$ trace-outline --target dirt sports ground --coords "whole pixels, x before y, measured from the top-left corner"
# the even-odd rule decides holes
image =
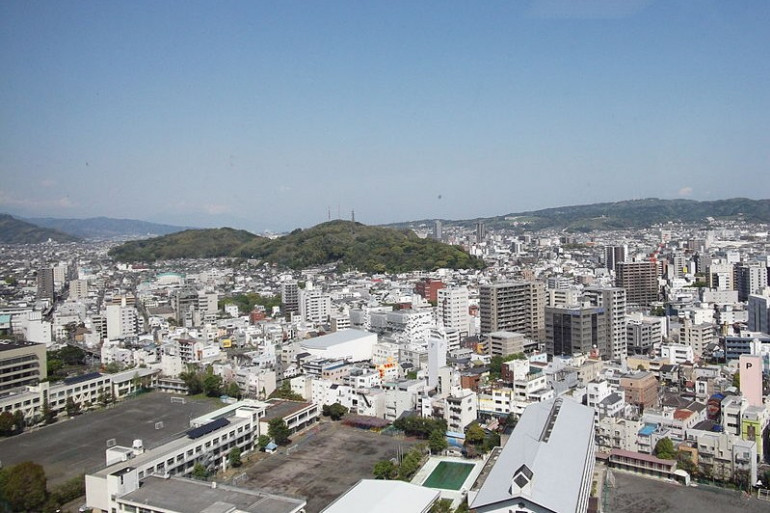
[[[363,478],[373,478],[372,470],[375,463],[382,459],[395,457],[399,448],[405,452],[417,442],[410,439],[399,439],[343,425],[339,422],[325,420],[291,439],[294,443],[272,455],[259,454],[259,460],[246,466],[229,482],[245,488],[257,488],[281,494],[301,497],[307,499],[307,513],[317,513]]]
[[[615,487],[610,491],[604,512],[609,513],[719,513],[751,513],[770,512],[770,502],[762,501],[754,497],[749,498],[746,494],[732,490],[707,486],[689,487],[658,480],[646,478],[622,472],[614,471]]]

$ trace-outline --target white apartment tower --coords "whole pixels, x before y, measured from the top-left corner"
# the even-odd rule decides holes
[[[307,322],[314,322],[319,323],[328,321],[331,310],[331,299],[330,295],[326,294],[319,290],[315,289],[306,290],[300,290],[299,299],[299,312],[302,319]]]
[[[437,386],[439,381],[439,369],[446,366],[447,354],[447,343],[444,338],[434,337],[430,337],[428,340],[428,386],[433,387]]]
[[[445,288],[437,290],[437,305],[438,325],[447,328],[452,328],[456,330],[461,334],[467,335],[469,330],[469,315],[468,311],[469,303],[469,297],[467,287],[458,287],[456,288]]]
[[[607,326],[606,333],[607,338],[606,345],[607,357],[612,360],[621,361],[627,354],[626,315],[626,293],[625,289],[617,287],[609,287],[605,288],[590,288],[585,290],[584,297],[590,301],[590,305],[604,307],[606,315],[606,322]]]

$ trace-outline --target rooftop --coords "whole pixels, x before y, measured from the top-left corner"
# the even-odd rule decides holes
[[[277,418],[284,418],[311,406],[312,406],[312,403],[284,400],[279,400],[277,401],[269,401],[265,417],[260,421],[265,422]]]
[[[224,513],[235,511],[246,513],[293,513],[301,511],[306,504],[305,500],[280,496],[258,491],[219,485],[215,487],[210,483],[173,477],[166,479],[151,476],[142,481],[140,488],[123,496],[120,501],[147,509],[189,513]]]
[[[347,343],[370,337],[377,337],[372,333],[355,329],[346,329],[322,336],[304,340],[300,344],[303,348],[323,349],[327,349],[336,345]]]
[[[335,501],[324,509],[322,513],[359,513],[363,511],[370,513],[390,513],[396,511],[400,513],[423,513],[436,500],[441,496],[439,491],[404,482],[398,481],[363,479]]]
[[[34,347],[36,346],[45,347],[45,345],[32,342],[24,341],[0,340],[0,351],[13,350],[13,349],[28,348]]]
[[[474,508],[522,497],[552,511],[575,511],[580,490],[583,483],[583,472],[589,458],[594,458],[594,454],[589,451],[593,436],[594,410],[571,400],[558,398],[528,406],[470,507]],[[520,493],[513,485],[514,481],[521,489],[525,479],[530,491]],[[558,482],[560,486],[554,487],[553,482]]]

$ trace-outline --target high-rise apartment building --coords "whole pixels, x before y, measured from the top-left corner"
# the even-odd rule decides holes
[[[767,268],[764,263],[758,262],[753,262],[746,264],[739,264],[735,266],[734,277],[735,287],[738,291],[738,297],[739,301],[747,301],[750,294],[760,294],[762,290],[768,286],[768,275]]]
[[[297,282],[293,281],[282,283],[281,288],[282,313],[285,315],[292,313],[299,313],[299,288]]]
[[[604,307],[545,307],[545,313],[546,343],[545,341],[546,353],[550,356],[588,354],[594,349],[598,350],[600,355],[608,354],[607,343],[607,318]]]
[[[48,300],[53,302],[55,294],[54,269],[52,268],[44,268],[37,271],[37,298],[43,300]]]
[[[481,286],[479,303],[480,317],[480,328],[482,337],[498,331],[507,331],[521,333],[530,338],[541,342],[545,340],[545,323],[544,319],[545,297],[545,288],[543,283],[535,282],[500,282]]]
[[[461,334],[467,335],[469,330],[469,297],[467,287],[457,287],[455,288],[442,288],[437,291],[437,313],[439,325],[448,328],[452,328],[456,330]]]
[[[316,289],[304,290],[300,290],[299,297],[300,317],[307,322],[314,322],[318,323],[327,321],[331,312],[331,296]]]
[[[660,289],[658,281],[659,273],[657,262],[651,261],[642,261],[638,262],[618,262],[615,267],[616,276],[615,281],[616,286],[626,289],[626,301],[628,305],[648,306],[660,299]]]
[[[619,287],[609,287],[605,288],[589,288],[585,290],[583,296],[593,306],[597,306],[605,308],[607,329],[606,334],[607,340],[605,345],[606,351],[601,354],[602,358],[614,360],[620,360],[627,355],[626,326],[626,290]]]

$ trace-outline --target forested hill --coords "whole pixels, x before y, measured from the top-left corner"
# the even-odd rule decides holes
[[[40,227],[30,223],[17,219],[10,215],[6,214],[0,214],[0,242],[12,244],[32,244],[44,242],[50,240],[58,242],[72,242],[80,240],[77,237],[52,229]]]
[[[127,242],[110,250],[109,255],[118,261],[131,262],[150,262],[158,260],[166,260],[188,258],[206,258],[227,257],[232,256],[242,245],[262,238],[247,231],[227,228],[217,229],[193,229],[153,238]]]
[[[157,238],[126,243],[111,250],[110,255],[119,261],[151,261],[163,259],[220,257],[227,256],[258,259],[296,269],[336,263],[343,269],[355,269],[367,272],[388,272],[393,273],[442,268],[483,268],[483,262],[459,248],[430,239],[422,239],[412,232],[380,227],[374,227],[348,221],[331,221],[306,230],[296,230],[285,236],[274,239],[263,238],[246,232],[224,228],[216,230],[191,230]]]
[[[338,262],[342,268],[359,270],[367,272],[389,272],[394,273],[418,270],[434,270],[440,268],[464,269],[471,268],[478,269],[484,266],[481,260],[471,256],[461,248],[429,239],[422,239],[409,229],[404,231],[381,227],[369,226],[354,222],[337,220],[321,224],[306,230],[296,230],[279,239],[254,241],[239,249],[239,256],[263,259],[297,269]]]
[[[490,228],[518,227],[522,229],[536,231],[542,229],[559,229],[569,231],[585,231],[645,228],[670,222],[679,223],[705,223],[710,218],[721,220],[730,219],[756,223],[770,223],[770,199],[756,200],[740,198],[710,201],[698,201],[683,199],[668,200],[652,198],[644,199],[559,207],[530,211],[516,212],[501,216],[463,220],[441,220],[445,226],[463,226],[472,228],[476,222],[483,222]],[[434,219],[389,225],[400,228],[419,225],[433,225]]]

